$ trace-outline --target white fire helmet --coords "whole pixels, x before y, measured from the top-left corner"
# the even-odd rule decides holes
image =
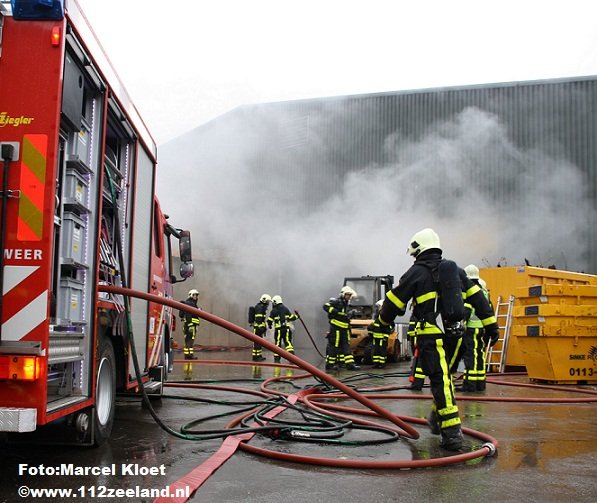
[[[270,295],[264,293],[260,298],[260,302],[265,304],[269,303],[272,299]]]
[[[344,286],[340,291],[340,295],[343,296],[350,293],[351,297],[356,297],[357,295],[356,291],[349,286]]]
[[[429,249],[437,249],[441,251],[440,239],[437,233],[431,228],[426,228],[414,234],[410,240],[407,252],[410,255],[416,258],[422,252]]]
[[[198,290],[194,289],[190,289],[188,293],[188,297],[190,297],[194,295],[199,295],[199,294]]]
[[[468,264],[464,269],[468,278],[472,279],[476,279],[478,280],[480,279],[478,267],[473,264]]]
[[[277,295],[276,295],[272,297],[272,303],[274,306],[283,303],[281,296]]]

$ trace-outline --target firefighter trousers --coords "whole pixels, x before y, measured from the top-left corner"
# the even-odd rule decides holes
[[[263,350],[262,352],[262,347],[258,342],[254,342],[252,351],[252,355],[253,359],[260,359],[262,356]],[[261,327],[254,327],[254,334],[258,336],[263,338],[265,336],[266,330],[265,326]]]
[[[275,327],[274,336],[274,341],[277,346],[284,349],[290,353],[294,353],[294,349],[292,343],[292,332],[289,327],[285,326],[281,326],[279,327]],[[275,359],[280,359],[276,354]]]
[[[326,365],[335,365],[343,363],[347,365],[354,365],[354,357],[350,345],[351,332],[350,329],[342,328],[330,324],[330,329],[327,335],[326,360]]]
[[[448,338],[444,338],[444,348],[446,353],[446,357],[450,371],[452,374],[456,372],[460,361],[462,358],[464,348],[463,343],[464,337],[450,337]]]
[[[451,354],[446,352],[446,347],[445,340],[443,335],[426,334],[417,336],[417,345],[419,350],[421,366],[424,373],[430,379],[430,386],[433,397],[433,409],[438,416],[440,429],[444,429],[456,426],[460,427],[461,422],[454,395],[454,389],[449,364]],[[446,345],[451,348],[451,343]]]
[[[389,335],[382,333],[373,333],[372,340],[372,360],[373,364],[378,365],[385,365],[387,360],[387,351]]]
[[[189,323],[185,322],[183,327],[184,339],[184,359],[192,359],[194,356],[194,342],[197,330],[198,325],[194,323]]]
[[[424,384],[425,378],[426,377],[421,366],[421,361],[419,348],[417,344],[417,336],[409,336],[409,341],[410,341],[412,357],[411,368],[411,374],[409,380],[411,383],[411,388],[417,390],[421,390]]]
[[[464,338],[463,345],[463,359],[465,370],[463,377],[463,387],[465,391],[481,391],[485,389],[486,375],[485,368],[486,364],[485,359],[485,343],[483,339],[484,331],[482,328],[467,328]]]

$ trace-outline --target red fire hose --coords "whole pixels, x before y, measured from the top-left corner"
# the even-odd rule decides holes
[[[298,393],[292,396],[293,400],[299,399],[315,409],[319,408],[312,403],[317,399],[330,398],[334,396],[348,396],[365,406],[370,411],[359,409],[351,412],[363,415],[377,415],[393,423],[399,428],[388,428],[407,438],[418,439],[420,435],[416,429],[407,423],[427,425],[427,421],[419,418],[402,418],[382,407],[347,385],[314,366],[251,332],[210,313],[167,298],[131,289],[108,285],[99,285],[98,289],[104,292],[139,298],[171,307],[177,310],[183,310],[224,328],[266,348],[293,363],[315,377],[344,393],[331,395],[318,394],[316,389]],[[283,460],[310,464],[354,468],[371,468],[394,469],[443,466],[492,455],[496,452],[497,440],[480,432],[463,428],[463,432],[486,441],[481,448],[471,452],[457,454],[450,457],[420,460],[372,461],[318,458],[297,455],[259,448],[246,443],[250,436],[237,435],[227,438],[218,452],[210,460],[209,470],[203,473],[208,467],[200,466],[182,479],[173,483],[171,487],[189,487],[192,493],[202,484],[212,471],[216,469],[231,456],[237,447],[256,454]],[[178,498],[159,498],[155,501],[183,502],[188,498]],[[352,422],[364,424],[379,424],[361,419],[350,417]],[[230,428],[243,420],[242,416],[226,426]],[[376,398],[390,398],[390,396],[376,395]],[[328,405],[326,414],[334,407]],[[319,407],[325,410],[326,406],[320,403]],[[265,382],[261,391],[265,391]],[[336,411],[343,408],[336,406]],[[266,391],[275,394],[270,389]],[[187,387],[195,387],[191,384]]]
[[[249,331],[206,311],[190,307],[186,304],[159,296],[131,289],[108,285],[99,285],[98,289],[104,292],[139,298],[169,306],[177,310],[184,310],[192,314],[224,328],[266,348],[307,371],[311,374],[341,391],[402,429],[401,435],[405,437],[415,439],[419,438],[419,432],[403,421],[396,415],[387,410],[323,371],[263,338],[256,335]]]

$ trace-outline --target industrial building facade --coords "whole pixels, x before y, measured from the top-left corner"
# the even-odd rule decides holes
[[[425,207],[439,215],[449,213],[454,201],[475,193],[491,204],[495,212],[493,232],[523,221],[522,232],[534,227],[532,219],[551,218],[556,229],[564,222],[574,224],[574,231],[564,237],[552,236],[557,241],[574,241],[562,247],[561,252],[542,257],[534,264],[597,274],[597,77],[434,89],[284,102],[243,107],[229,114],[241,116],[254,128],[271,127],[270,142],[254,164],[268,178],[282,166],[293,165],[286,175],[291,186],[303,189],[296,195],[308,208],[330,198],[338,188],[338,178],[359,170],[369,171],[384,168],[420,170],[403,180],[421,188],[415,200],[407,196],[407,201],[417,207]],[[456,181],[442,168],[453,163],[460,164]],[[436,178],[420,183],[428,175]],[[398,199],[405,196],[397,191]]]

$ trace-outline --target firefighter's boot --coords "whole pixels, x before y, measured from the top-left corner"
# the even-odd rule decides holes
[[[462,385],[461,391],[464,392],[473,392],[477,391],[477,388],[475,382],[465,380]]]
[[[486,389],[486,381],[484,380],[482,381],[477,381],[476,386],[476,390],[479,391],[485,391]]]
[[[346,369],[351,371],[355,371],[360,370],[360,366],[357,365],[353,363],[350,363],[346,365]]]
[[[463,437],[460,425],[456,426],[452,426],[448,428],[441,430],[441,434],[440,447],[447,450],[454,451],[458,451],[462,448],[463,442]]]
[[[439,417],[436,412],[435,410],[432,410],[428,416],[427,421],[428,419],[429,426],[432,434],[437,435],[441,434],[440,433],[440,428]]]
[[[274,357],[274,362],[276,363],[280,363],[280,356],[276,355]]]
[[[412,375],[410,376],[409,377],[409,381],[411,384],[409,387],[410,390],[415,390],[419,391],[422,390],[424,383],[424,379]]]

